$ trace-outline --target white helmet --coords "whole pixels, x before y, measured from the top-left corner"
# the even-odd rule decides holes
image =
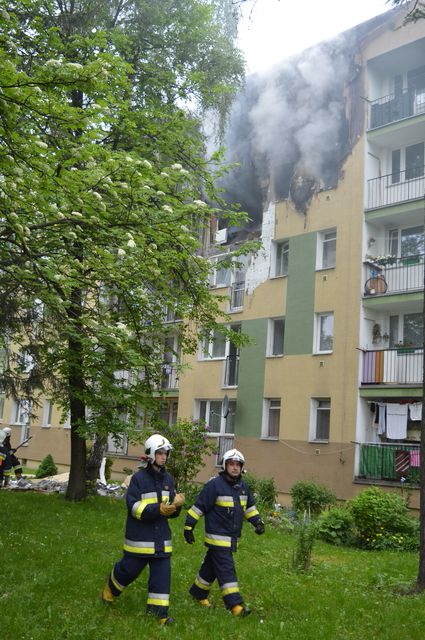
[[[163,449],[168,453],[173,447],[167,439],[159,434],[154,434],[147,439],[144,444],[145,454],[148,458],[149,462],[154,463],[155,459],[155,454],[158,450]]]
[[[5,430],[0,430],[0,445],[2,445],[6,438],[8,434],[7,434]]]
[[[11,428],[9,427],[4,427],[3,430],[6,434],[6,437],[11,434]]]
[[[236,449],[232,449],[224,453],[222,460],[222,466],[223,470],[226,470],[226,463],[231,460],[235,461],[240,462],[241,466],[241,472],[245,461],[244,457],[242,453]]]

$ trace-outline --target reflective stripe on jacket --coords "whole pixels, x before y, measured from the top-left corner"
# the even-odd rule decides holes
[[[166,517],[160,514],[160,502],[173,502],[175,495],[174,481],[169,473],[163,469],[158,472],[149,464],[148,467],[139,471],[132,476],[126,495],[126,500],[128,513],[126,523],[123,549],[126,554],[134,555],[140,557],[164,557],[172,553],[171,531]],[[177,517],[180,512],[179,508],[171,517]]]
[[[229,480],[226,472],[221,472],[218,476],[208,481],[199,494],[194,505],[188,510],[184,527],[194,528],[201,517],[205,516],[205,542],[206,547],[236,550],[237,540],[241,535],[243,521],[248,520],[254,527],[261,519],[248,485],[241,479],[235,482]]]

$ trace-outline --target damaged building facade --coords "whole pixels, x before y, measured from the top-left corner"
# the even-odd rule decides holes
[[[296,481],[307,479],[326,485],[341,499],[350,499],[369,483],[398,488],[406,478],[414,486],[418,479],[423,359],[424,194],[425,190],[425,20],[403,25],[405,10],[393,10],[287,61],[266,74],[248,79],[246,88],[235,104],[227,136],[229,159],[240,164],[223,186],[229,200],[240,202],[252,220],[245,230],[219,228],[207,253],[215,267],[209,286],[228,299],[229,325],[252,339],[240,349],[217,334],[203,341],[195,355],[185,355],[176,363],[177,342],[166,349],[163,383],[163,418],[170,423],[180,418],[204,419],[212,437],[217,438],[217,455],[209,460],[199,479],[210,477],[225,450],[236,447],[244,452],[248,471],[260,477],[273,477],[282,502]],[[60,423],[60,413],[46,401],[38,419],[30,425],[31,435],[38,434],[19,453],[29,461],[40,460],[49,451],[62,469],[69,462],[69,425]],[[4,401],[3,424],[11,424],[14,443],[24,439],[28,432],[24,403]],[[114,472],[133,466],[142,451],[123,442],[109,441],[109,454],[114,456]],[[261,239],[261,249],[231,269],[219,264],[247,237]],[[412,506],[418,506],[418,496],[413,493]]]

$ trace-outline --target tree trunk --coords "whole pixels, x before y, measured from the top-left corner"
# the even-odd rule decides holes
[[[101,438],[97,433],[95,436],[88,458],[86,468],[86,475],[88,482],[95,482],[99,477],[99,472],[103,457],[105,453],[106,447],[106,442],[105,438]]]

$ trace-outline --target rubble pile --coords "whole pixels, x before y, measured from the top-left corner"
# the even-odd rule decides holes
[[[69,473],[65,473],[40,479],[30,476],[24,476],[18,480],[11,477],[9,484],[5,489],[9,490],[30,491],[34,491],[42,493],[65,493],[66,491],[69,478]],[[122,483],[105,484],[97,479],[96,488],[96,494],[103,496],[110,496],[120,498],[124,495],[128,484],[126,480]]]

